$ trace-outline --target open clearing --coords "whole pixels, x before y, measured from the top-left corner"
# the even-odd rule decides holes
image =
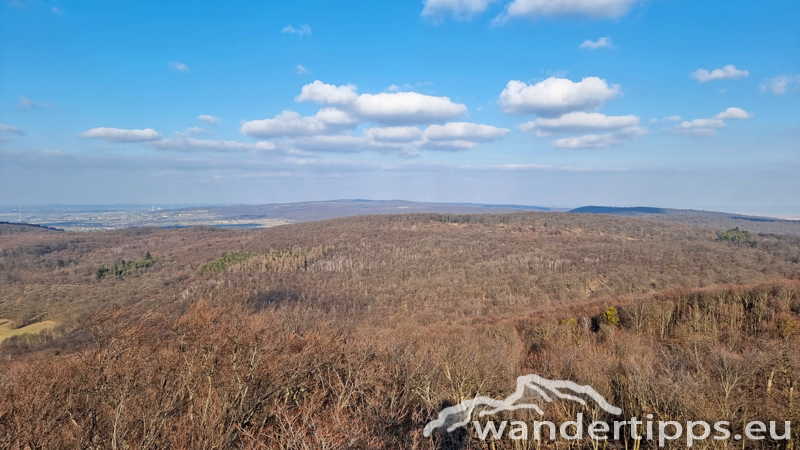
[[[49,320],[35,323],[16,329],[11,329],[12,321],[5,319],[0,319],[0,342],[10,337],[25,334],[35,334],[45,330],[53,329],[58,323],[55,321]]]

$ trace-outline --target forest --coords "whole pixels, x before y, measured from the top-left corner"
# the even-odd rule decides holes
[[[629,417],[652,414],[657,420],[727,422],[740,434],[748,421],[791,421],[791,438],[753,441],[707,440],[701,448],[797,448],[800,417],[800,236],[614,216],[547,212],[523,212],[503,214],[416,214],[357,216],[246,231],[202,226],[182,229],[141,228],[81,233],[0,225],[0,320],[13,330],[40,325],[37,333],[15,333],[0,342],[0,448],[185,449],[425,449],[658,448],[658,441],[628,438],[618,442],[546,440],[480,440],[469,427],[425,438],[421,431],[444,407],[478,396],[504,397],[513,392],[517,376],[532,374],[590,385]],[[555,401],[547,410],[548,420],[572,420],[579,411],[592,420],[613,420],[591,405]],[[501,413],[499,419],[525,420],[522,411]],[[684,441],[667,441],[666,448],[685,448]]]

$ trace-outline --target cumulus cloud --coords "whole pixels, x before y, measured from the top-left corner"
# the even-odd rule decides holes
[[[448,97],[437,97],[411,92],[367,94],[360,95],[356,103],[356,109],[359,115],[365,119],[383,123],[427,123],[445,120],[461,116],[466,113],[467,109],[465,105],[452,102]]]
[[[308,69],[302,65],[297,65],[296,68],[296,73],[299,74],[311,74],[312,72]]]
[[[711,71],[704,69],[699,69],[689,75],[698,81],[698,82],[703,83],[714,80],[723,79],[737,79],[749,76],[749,71],[737,69],[734,65],[730,64],[719,69],[715,69]]]
[[[0,123],[0,131],[23,135],[27,133],[22,129],[18,127]]]
[[[464,141],[477,143],[480,142],[491,142],[505,137],[510,131],[509,129],[496,127],[487,125],[463,122],[452,122],[444,125],[431,125],[424,131],[423,136],[430,141]]]
[[[744,119],[753,117],[753,113],[748,113],[740,108],[734,107],[730,107],[713,117],[716,119]]]
[[[296,28],[289,24],[281,30],[281,33],[285,33],[296,34],[300,36],[309,35],[311,34],[311,27],[306,24],[300,26]]]
[[[194,151],[212,151],[223,152],[240,151],[263,150],[274,150],[276,147],[274,143],[266,141],[262,141],[257,143],[243,143],[234,141],[198,139],[179,134],[177,137],[149,142],[148,145],[155,148],[165,150]]]
[[[301,93],[295,97],[295,101],[300,102],[310,101],[323,104],[347,105],[354,103],[358,96],[356,92],[357,87],[351,84],[339,86],[332,85],[324,83],[321,81],[317,80],[312,83],[304,85],[301,89]]]
[[[578,48],[585,49],[594,50],[604,48],[612,48],[613,44],[611,38],[607,37],[600,37],[596,42],[589,40],[585,40]]]
[[[423,9],[422,16],[435,20],[439,20],[446,15],[450,15],[459,20],[466,20],[484,11],[490,3],[496,0],[425,0]]]
[[[357,94],[357,87],[351,84],[339,86],[326,84],[318,80],[304,86],[295,100],[299,102],[310,101],[321,104],[334,105],[365,121],[373,121],[384,124],[397,125],[423,124],[443,121],[461,116],[466,113],[467,109],[465,105],[452,102],[448,97],[439,97],[421,94],[414,92],[402,92],[371,94]]]
[[[723,119],[732,119],[739,120],[753,117],[754,115],[736,107],[731,107],[711,118],[706,118],[696,119],[689,121],[684,121],[675,127],[667,130],[677,134],[693,137],[712,137],[716,135],[716,129],[727,126]]]
[[[353,127],[359,122],[346,112],[333,108],[323,108],[314,116],[302,116],[298,113],[290,110],[283,111],[272,119],[267,119],[247,121],[243,123],[240,130],[243,134],[260,138],[277,137],[309,136],[334,133]]]
[[[209,115],[200,115],[199,114],[198,119],[206,125],[212,126],[219,125],[222,121],[220,118]]]
[[[587,148],[603,148],[622,144],[633,138],[647,133],[647,130],[638,126],[632,126],[623,128],[612,133],[598,134],[592,134],[574,137],[561,138],[553,141],[553,145],[558,148],[578,149]]]
[[[505,89],[501,92],[498,102],[504,112],[517,114],[532,113],[545,117],[553,117],[572,112],[592,110],[599,108],[607,101],[620,95],[620,85],[609,85],[606,81],[596,77],[588,77],[579,82],[574,82],[568,79],[552,77],[530,86],[522,81],[515,80],[509,81]]]
[[[169,62],[168,66],[173,70],[180,72],[186,73],[190,72],[190,68],[185,64],[177,60]]]
[[[85,138],[101,139],[112,142],[144,142],[160,140],[162,136],[152,128],[142,129],[125,129],[101,127],[91,129],[78,135]]]
[[[800,74],[796,75],[781,75],[767,80],[759,86],[761,91],[764,92],[768,90],[777,95],[782,95],[791,92],[797,91],[800,86]]]
[[[620,129],[639,125],[640,121],[640,117],[634,115],[620,116],[608,116],[598,113],[575,112],[566,114],[556,118],[539,118],[522,124],[518,126],[518,130],[540,137],[549,136],[555,133],[563,133],[606,130]]]
[[[525,17],[533,19],[539,17],[584,16],[597,19],[612,19],[624,16],[634,4],[643,0],[514,0],[506,6],[506,11],[495,19],[495,24],[501,24],[514,17]]]

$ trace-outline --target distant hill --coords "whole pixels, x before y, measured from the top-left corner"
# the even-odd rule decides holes
[[[594,206],[585,206],[567,211],[573,213],[609,214],[615,215],[626,216],[641,214],[665,214],[666,212],[664,208],[642,207],[616,207]]]
[[[417,213],[452,213],[459,214],[482,213],[499,213],[521,211],[550,211],[546,207],[515,205],[501,205],[458,203],[438,203],[416,202],[401,200],[368,200],[354,199],[352,200],[342,200],[275,204],[253,205],[238,205],[202,208],[222,219],[282,219],[294,222],[305,222],[361,215]],[[188,211],[196,208],[185,208]]]
[[[0,222],[0,235],[5,235],[21,233],[37,233],[60,232],[58,229],[40,225],[34,224],[22,223]]]
[[[800,221],[796,221],[765,217],[744,215],[712,211],[691,210],[650,207],[618,207],[596,206],[585,206],[567,211],[571,213],[606,214],[621,216],[708,227],[720,230],[738,227],[745,230],[761,233],[784,234],[800,234]]]

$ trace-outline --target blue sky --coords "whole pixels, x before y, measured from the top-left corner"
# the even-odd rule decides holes
[[[579,0],[490,0],[228,2],[3,0],[0,13],[0,204],[205,203],[256,203],[353,198],[575,206],[591,204],[678,207],[779,215],[800,215],[800,30],[800,4],[795,1]]]

